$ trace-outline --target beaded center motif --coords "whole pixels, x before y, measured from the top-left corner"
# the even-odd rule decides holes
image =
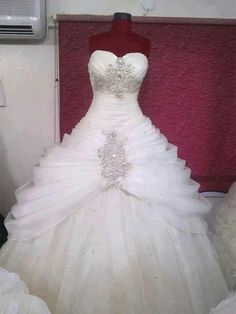
[[[130,64],[126,63],[123,57],[117,57],[115,63],[110,63],[106,66],[105,73],[102,75],[93,71],[92,74],[93,89],[106,92],[113,94],[118,98],[123,98],[125,93],[134,93],[139,91],[142,82],[142,78],[138,78],[134,73],[135,67]]]
[[[127,176],[128,172],[131,168],[131,164],[127,162],[126,158],[126,154],[124,146],[127,141],[127,138],[121,136],[114,131],[112,131],[106,135],[106,138],[104,146],[98,150],[98,155],[101,160],[102,170],[102,175],[106,180],[105,190],[115,187],[119,188],[121,187],[119,179]]]

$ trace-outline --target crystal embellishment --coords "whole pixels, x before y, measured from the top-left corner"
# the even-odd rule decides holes
[[[98,155],[101,160],[102,170],[102,175],[106,180],[105,190],[107,190],[114,187],[121,188],[120,179],[127,176],[128,172],[131,168],[131,164],[127,162],[126,158],[125,145],[127,138],[119,135],[114,130],[106,135],[105,143],[103,147],[98,150]]]
[[[106,92],[113,94],[118,98],[123,98],[125,93],[135,93],[139,91],[142,82],[142,78],[135,76],[135,68],[131,64],[127,63],[123,57],[117,57],[115,63],[109,63],[106,67],[104,74],[100,74],[95,71],[93,71],[91,76],[93,88],[94,90]]]

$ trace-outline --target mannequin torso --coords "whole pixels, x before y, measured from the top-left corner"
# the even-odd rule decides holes
[[[90,54],[96,50],[104,50],[112,52],[117,56],[120,57],[128,53],[136,52],[140,52],[148,57],[150,52],[150,43],[148,39],[137,34],[132,31],[132,24],[131,19],[124,19],[118,17],[118,19],[113,19],[112,23],[112,27],[110,31],[103,33],[94,35],[89,38],[89,52]],[[121,13],[124,15],[125,17],[125,13]],[[130,16],[129,14],[126,15]]]

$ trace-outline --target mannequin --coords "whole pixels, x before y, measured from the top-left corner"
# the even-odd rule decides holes
[[[108,51],[113,52],[116,56],[121,57],[128,53],[136,52],[140,52],[148,57],[150,52],[150,43],[148,39],[137,34],[132,31],[132,26],[131,15],[128,13],[122,13],[118,12],[113,15],[112,26],[111,30],[107,32],[94,35],[89,38],[89,52],[90,54],[96,50],[104,50]]]

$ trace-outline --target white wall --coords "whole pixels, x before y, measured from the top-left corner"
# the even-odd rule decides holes
[[[32,165],[36,163],[43,151],[43,147],[52,145],[54,137],[54,34],[51,30],[47,39],[43,44],[16,45],[6,44],[0,46],[0,76],[6,91],[7,103],[7,108],[0,108],[0,211],[5,214],[14,202],[14,190],[30,178]]]
[[[161,0],[156,0],[156,8],[150,15],[156,16],[175,17],[197,17],[220,18],[236,18],[236,0]],[[143,15],[142,0],[66,0],[52,0],[48,2],[48,12],[50,16],[56,13],[75,14],[101,14],[108,15],[119,11],[124,12],[128,12],[134,15]]]
[[[6,214],[14,201],[14,190],[30,178],[32,166],[36,163],[43,152],[44,147],[51,146],[54,140],[54,106],[55,54],[54,30],[50,29],[46,41],[40,44],[0,44],[0,75],[6,91],[8,104],[7,108],[0,108],[0,212]],[[236,18],[236,0],[157,0],[157,6],[151,15],[158,16]],[[133,0],[47,0],[49,21],[51,16],[57,13],[76,14],[112,14],[117,11],[128,12],[134,15],[143,15],[141,1]]]

